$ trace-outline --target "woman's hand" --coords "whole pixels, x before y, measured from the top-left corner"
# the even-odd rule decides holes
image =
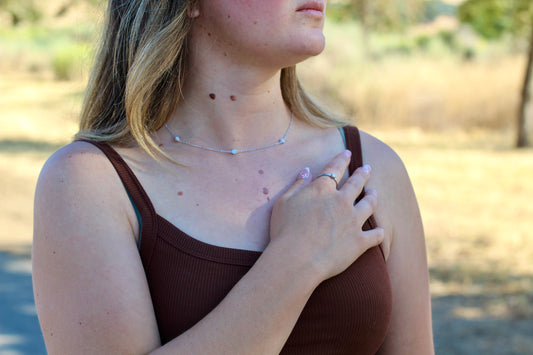
[[[320,278],[319,282],[342,272],[368,249],[381,243],[384,236],[383,229],[377,228],[367,231],[362,230],[363,223],[374,213],[377,203],[377,193],[371,189],[354,207],[354,202],[368,180],[370,175],[370,166],[358,168],[337,190],[335,182],[329,176],[321,176],[313,180],[308,168],[303,170],[294,184],[275,202],[272,214],[270,231],[271,245],[283,245],[283,249],[290,253],[292,259],[308,265]],[[343,177],[352,156],[348,150],[339,154],[326,165],[320,174],[331,173],[338,177]]]

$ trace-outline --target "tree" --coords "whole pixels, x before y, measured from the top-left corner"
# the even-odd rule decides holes
[[[83,2],[88,3],[94,6],[97,6],[102,4],[106,0],[65,0],[65,1],[56,13],[56,17],[60,17],[63,16],[68,12],[69,12],[71,8],[78,4]]]
[[[36,22],[42,17],[42,13],[35,4],[34,0],[0,0],[0,11],[4,11],[8,13],[11,18],[11,22],[13,26],[17,26],[21,22],[25,20],[32,22]]]
[[[343,13],[353,15],[361,24],[363,40],[363,44],[366,54],[370,53],[369,39],[371,31],[383,31],[400,30],[407,27],[423,15],[427,5],[432,0],[334,0],[329,3],[341,8]]]
[[[467,0],[459,6],[458,13],[461,22],[469,24],[480,34],[488,39],[497,39],[506,34],[511,34],[518,38],[527,39],[528,46],[526,66],[521,91],[518,113],[517,137],[516,144],[518,148],[532,145],[529,137],[528,126],[533,114],[532,103],[533,49],[533,1],[529,0]]]
[[[422,15],[430,0],[348,0],[349,5],[359,19],[363,26],[370,30],[395,30],[405,28]]]
[[[43,18],[43,13],[44,1],[34,0],[0,0],[0,12],[6,12],[11,18],[11,22],[13,26],[16,26],[23,22],[37,22]],[[84,2],[93,5],[101,5],[106,0],[63,0],[61,6],[56,15],[61,16],[68,12],[76,4]]]

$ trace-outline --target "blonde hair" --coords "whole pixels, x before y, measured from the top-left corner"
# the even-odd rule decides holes
[[[181,91],[187,72],[187,41],[193,19],[188,16],[188,12],[197,0],[109,0],[104,31],[88,85],[81,113],[80,130],[76,135],[76,139],[87,139],[122,146],[128,146],[136,143],[156,159],[158,154],[168,158],[151,138],[151,133],[163,127],[178,104],[181,97]],[[280,82],[283,99],[295,116],[316,126],[323,127],[339,127],[347,123],[329,114],[313,101],[303,89],[298,79],[295,66],[282,69]]]

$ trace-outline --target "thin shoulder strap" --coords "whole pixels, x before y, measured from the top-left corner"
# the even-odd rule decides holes
[[[345,133],[346,146],[352,153],[352,157],[351,161],[349,165],[349,171],[351,175],[355,170],[363,165],[362,148],[361,144],[360,135],[358,128],[354,126],[346,126],[343,128]]]
[[[358,168],[362,166],[363,164],[362,146],[361,144],[360,133],[357,127],[353,126],[346,126],[343,128],[345,134],[346,146],[352,153],[352,157],[349,166],[349,170],[350,176]],[[377,228],[377,224],[373,215],[366,221],[365,226],[369,229]],[[364,197],[365,193],[364,188],[363,190],[356,200],[356,203]]]
[[[102,151],[112,164],[122,182],[127,193],[138,216],[140,215],[139,228],[140,228],[139,243],[143,265],[147,265],[151,257],[156,238],[156,213],[152,203],[141,184],[131,169],[117,151],[107,144],[82,139],[82,141],[92,144]]]

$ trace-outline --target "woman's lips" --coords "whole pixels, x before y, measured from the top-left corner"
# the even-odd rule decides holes
[[[305,13],[316,16],[320,16],[322,17],[324,13],[324,3],[319,1],[309,1],[297,9],[297,12]]]

